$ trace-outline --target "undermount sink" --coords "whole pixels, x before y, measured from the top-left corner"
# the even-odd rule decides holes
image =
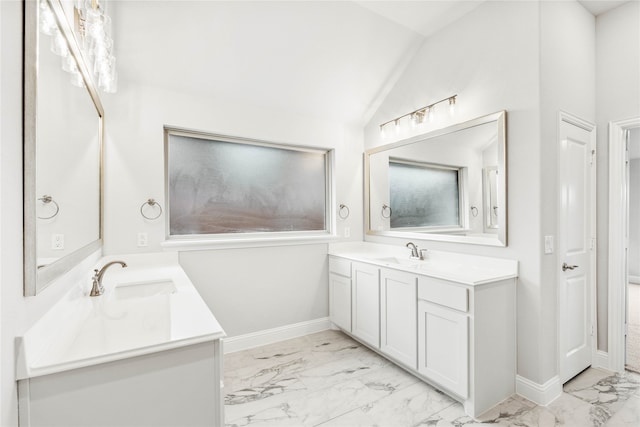
[[[394,257],[384,257],[382,258],[377,258],[376,260],[383,263],[390,265],[399,265],[413,267],[418,266],[425,261],[414,259]]]
[[[137,282],[121,283],[116,286],[114,290],[114,295],[115,299],[121,300],[139,298],[146,298],[161,295],[165,295],[173,293],[177,290],[175,283],[170,279],[156,279],[158,280],[153,280]]]

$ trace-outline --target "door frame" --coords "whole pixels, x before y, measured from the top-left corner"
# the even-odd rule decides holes
[[[626,131],[640,126],[640,117],[629,119],[609,122],[609,208],[608,275],[608,349],[609,369],[615,372],[623,372],[625,368],[625,332],[624,327],[626,319],[626,279],[627,275],[626,242],[628,227],[628,183],[626,175],[626,157],[625,153]]]
[[[591,328],[591,365],[596,360],[597,342],[597,329],[595,325],[597,313],[596,264],[597,260],[596,229],[597,220],[596,201],[597,194],[596,189],[597,182],[595,149],[597,141],[596,134],[596,125],[569,113],[560,110],[558,114],[557,131],[556,140],[558,165],[557,163],[558,182],[557,189],[558,193],[557,221],[558,225],[557,232],[559,232],[559,224],[561,216],[561,187],[559,183],[561,174],[560,169],[560,135],[562,122],[579,127],[590,133],[590,144],[592,152],[592,165],[589,178],[590,192],[590,202],[591,220],[589,226],[589,232],[591,236],[591,252],[589,257],[590,267],[589,289],[591,306],[588,316],[588,324]],[[561,339],[562,335],[560,321],[561,317],[559,301],[559,287],[557,287],[556,295],[557,307],[557,367],[558,377],[562,378],[561,365],[562,350]],[[560,280],[558,272],[563,261],[560,253],[556,250],[556,286]]]

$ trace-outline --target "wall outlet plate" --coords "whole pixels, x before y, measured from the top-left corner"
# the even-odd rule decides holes
[[[137,246],[140,247],[144,247],[148,246],[148,233],[144,232],[140,232],[137,236]]]
[[[51,247],[52,250],[63,250],[64,248],[64,234],[52,234],[52,238]]]

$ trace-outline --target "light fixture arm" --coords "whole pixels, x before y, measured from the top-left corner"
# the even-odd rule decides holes
[[[444,102],[448,101],[449,105],[455,105],[457,96],[457,94],[442,99],[438,101],[405,114],[383,123],[380,126],[380,131],[385,126],[393,122],[397,127],[400,120],[406,117],[417,118],[420,123],[432,108],[437,105]]]

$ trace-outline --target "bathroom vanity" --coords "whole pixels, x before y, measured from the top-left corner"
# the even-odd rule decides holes
[[[222,339],[225,333],[179,265],[176,252],[103,258],[98,267],[116,259],[127,262],[128,268],[112,267],[106,272],[103,283],[106,293],[96,297],[89,297],[90,280],[75,287],[18,340],[18,383],[21,426],[102,426],[224,425]]]
[[[429,251],[424,260],[410,259],[408,250],[403,247],[359,242],[331,245],[329,253],[330,285],[330,319],[338,328],[418,377],[462,402],[467,415],[476,417],[515,393],[516,359],[516,293],[517,261],[433,251]]]

